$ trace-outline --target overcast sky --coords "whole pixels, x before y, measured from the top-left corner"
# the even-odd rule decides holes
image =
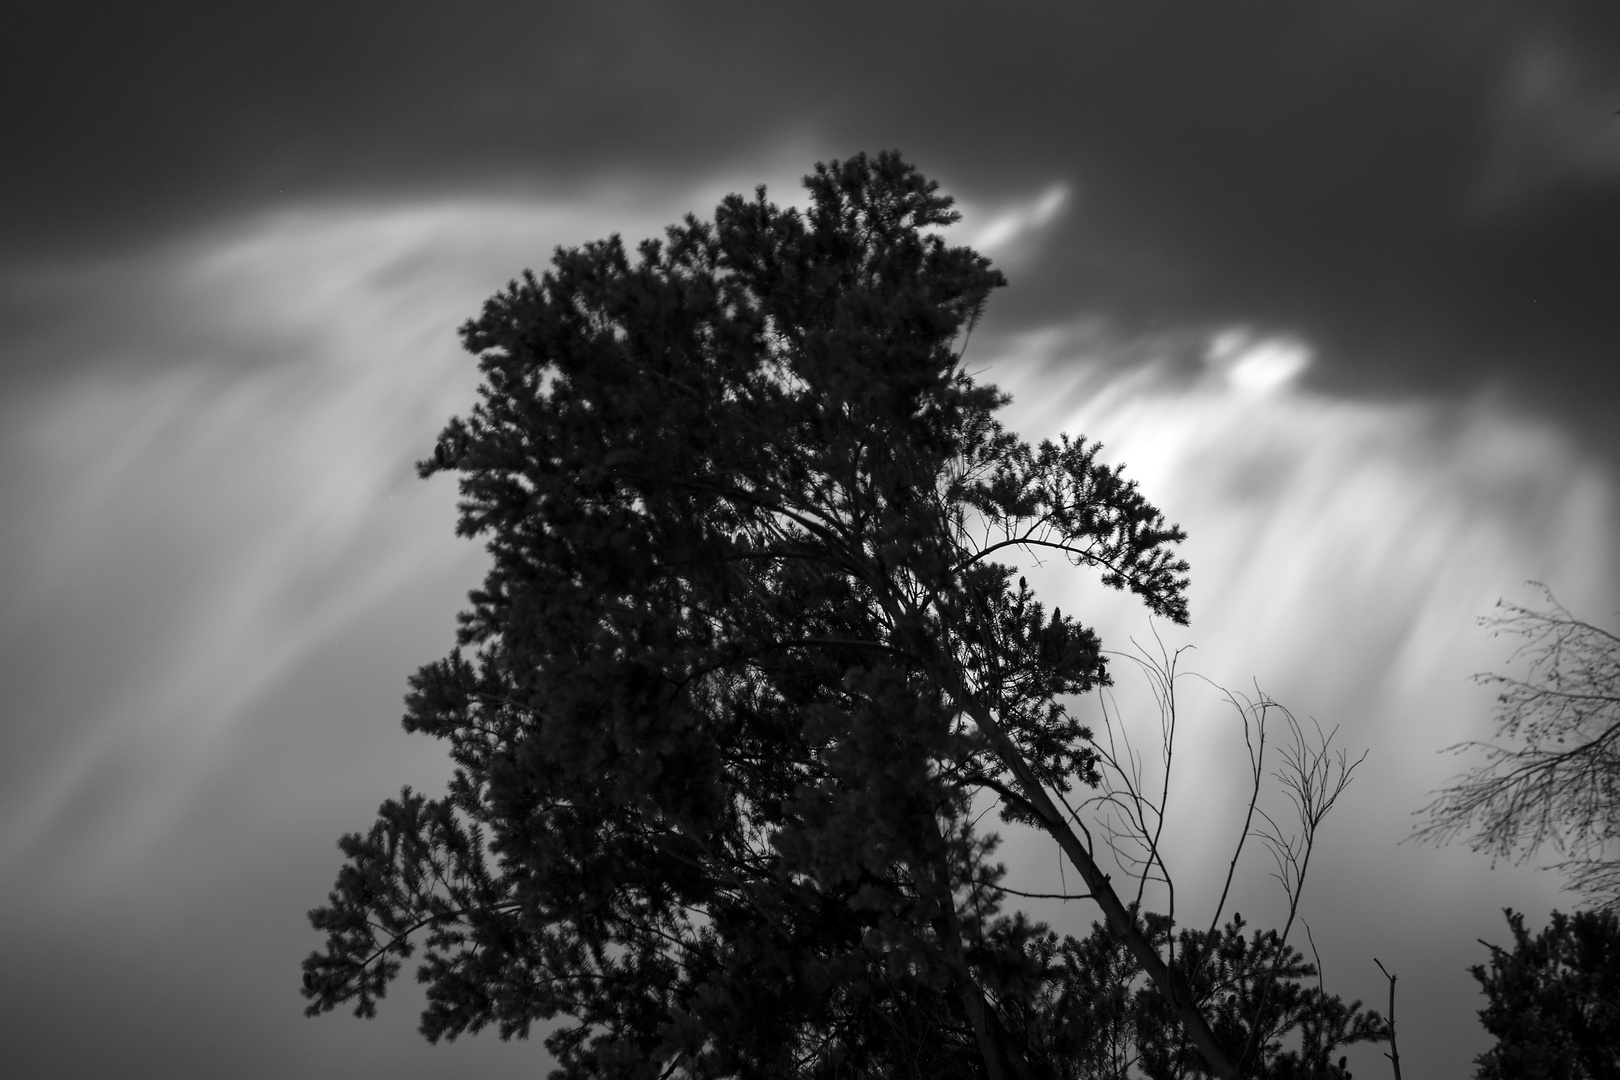
[[[1506,665],[1509,646],[1474,625],[1499,597],[1533,603],[1532,578],[1595,622],[1620,623],[1620,65],[1620,7],[1598,3],[1191,3],[445,4],[9,3],[0,19],[0,506],[0,735],[0,1030],[19,1077],[517,1077],[544,1073],[543,1050],[482,1037],[430,1048],[413,1033],[419,996],[401,985],[376,1021],[301,1018],[297,962],[319,942],[304,920],[339,868],[335,842],[406,782],[433,789],[448,772],[438,746],[398,730],[406,675],[450,646],[455,612],[482,572],[481,552],[453,537],[453,489],[412,475],[445,418],[469,406],[476,380],[453,332],[501,283],[565,245],[620,232],[631,242],[760,182],[789,203],[815,161],[896,147],[961,202],[956,233],[1008,271],[970,358],[1015,397],[1008,420],[1031,438],[1066,431],[1098,438],[1191,537],[1193,625],[1166,636],[1201,674],[1241,689],[1259,685],[1370,756],[1328,827],[1304,906],[1331,991],[1385,1003],[1374,955],[1399,974],[1401,1052],[1411,1076],[1466,1078],[1485,1043],[1468,968],[1507,934],[1499,909],[1570,907],[1552,876],[1467,852],[1400,844],[1428,793],[1463,764],[1437,751],[1488,731],[1490,697],[1469,674]],[[1208,693],[1192,709],[1170,825],[1190,918],[1241,821],[1242,738]],[[1129,605],[1049,566],[1031,580],[1122,649],[1154,629]],[[1238,907],[1252,923],[1276,922],[1282,902],[1259,859],[1248,863]],[[1016,880],[1047,885],[1053,854],[1018,837],[1005,850]],[[1057,928],[1083,934],[1092,911],[1041,909]],[[1388,1075],[1373,1051],[1357,1074]]]

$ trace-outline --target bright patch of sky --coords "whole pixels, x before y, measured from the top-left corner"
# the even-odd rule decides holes
[[[1312,360],[1312,351],[1304,343],[1291,338],[1258,336],[1245,329],[1228,329],[1215,334],[1210,341],[1205,356],[1205,363],[1235,391],[1250,396],[1265,396],[1284,389],[1308,368]]]

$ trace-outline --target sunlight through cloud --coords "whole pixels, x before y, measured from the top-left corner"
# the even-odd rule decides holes
[[[1304,343],[1292,338],[1259,336],[1244,328],[1234,328],[1219,332],[1212,337],[1205,358],[1206,365],[1222,376],[1230,388],[1254,397],[1266,396],[1284,389],[1311,365],[1312,352]]]

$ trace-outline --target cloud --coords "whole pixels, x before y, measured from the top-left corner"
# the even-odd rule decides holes
[[[1276,336],[1271,337],[1257,336],[1244,328],[1233,328],[1216,333],[1209,342],[1204,362],[1222,377],[1232,390],[1249,396],[1266,396],[1284,389],[1311,365],[1313,351],[1298,339]]]
[[[1058,181],[1030,196],[992,204],[982,204],[976,201],[957,200],[963,220],[946,232],[951,243],[969,246],[993,258],[1002,266],[1015,266],[1027,260],[1062,217],[1071,202],[1071,186]]]
[[[987,210],[964,211],[968,221],[966,243],[989,254],[996,254],[1054,222],[1069,202],[1069,187],[1064,184],[1053,184],[1036,196]]]
[[[453,332],[495,288],[552,250],[624,229],[632,241],[653,234],[708,191],[645,199],[606,184],[593,201],[472,199],[411,203],[293,207],[222,226],[129,260],[122,269],[146,281],[149,307],[125,313],[117,335],[32,342],[46,356],[68,341],[74,349],[57,379],[17,388],[6,407],[5,454],[27,470],[11,482],[1,575],[8,597],[0,632],[10,651],[5,670],[32,755],[11,755],[0,790],[0,863],[36,856],[102,873],[142,857],[205,785],[255,704],[388,598],[451,571],[473,585],[467,544],[452,537],[451,484],[419,485],[412,472],[446,418],[471,404],[477,374]]]

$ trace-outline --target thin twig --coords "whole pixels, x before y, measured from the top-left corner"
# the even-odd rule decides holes
[[[1375,957],[1375,963],[1388,980],[1389,984],[1389,1014],[1387,1024],[1388,1036],[1391,1050],[1384,1055],[1392,1062],[1394,1080],[1401,1080],[1401,1072],[1396,1041],[1395,1016],[1395,992],[1396,976],[1388,972],[1382,963]]]
[[[1318,950],[1314,943],[1314,938],[1307,920],[1301,920],[1307,934],[1308,939],[1316,964],[1319,990],[1325,999],[1326,996],[1325,985],[1325,974]]]

